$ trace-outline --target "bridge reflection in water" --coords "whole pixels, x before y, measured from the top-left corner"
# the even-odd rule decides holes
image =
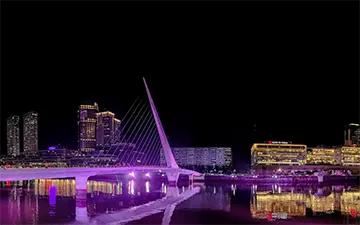
[[[4,205],[4,195],[1,195],[1,205],[8,207],[8,214],[2,216],[1,223],[21,223],[22,220],[32,224],[40,223],[57,222],[68,223],[75,220],[78,223],[87,223],[95,222],[99,223],[110,222],[106,215],[112,214],[112,222],[121,222],[128,221],[148,215],[165,211],[169,218],[164,218],[164,222],[169,222],[173,211],[176,205],[192,196],[200,191],[200,188],[191,186],[179,188],[166,186],[167,184],[160,182],[148,180],[137,180],[103,181],[89,180],[87,183],[87,191],[86,198],[82,201],[77,199],[75,179],[40,179],[38,180],[1,182],[1,189],[3,193],[9,193],[8,200]]]

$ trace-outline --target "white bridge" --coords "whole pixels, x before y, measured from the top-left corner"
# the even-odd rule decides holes
[[[157,172],[160,170],[166,173],[170,186],[176,185],[180,173],[181,174],[189,175],[192,179],[193,176],[201,176],[198,172],[179,168],[175,160],[163,128],[145,79],[143,79],[150,104],[152,113],[155,120],[157,131],[160,137],[161,145],[164,152],[167,167],[152,166],[132,167],[113,167],[107,168],[95,167],[73,168],[75,167],[63,168],[47,168],[49,169],[41,168],[19,169],[11,169],[7,170],[3,169],[0,170],[0,180],[3,181],[39,179],[64,178],[74,177],[76,181],[76,190],[80,193],[86,193],[86,185],[87,181],[90,176],[103,175],[118,174],[135,172]]]
[[[126,167],[104,168],[50,168],[46,169],[42,168],[24,169],[19,169],[1,170],[0,175],[1,173],[0,180],[3,181],[29,180],[38,179],[69,178],[75,177],[76,182],[76,190],[85,190],[88,178],[92,176],[103,175],[122,174],[126,174],[134,172],[136,176],[136,172],[143,173],[164,172],[168,175],[169,184],[176,184],[179,174],[187,175],[192,176],[201,176],[198,172],[193,171],[179,168],[178,169],[174,169],[170,167],[156,167]]]

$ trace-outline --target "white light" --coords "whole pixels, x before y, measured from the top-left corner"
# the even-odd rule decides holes
[[[130,175],[128,176],[135,177],[135,173],[133,172],[132,172],[128,174]]]
[[[146,173],[145,175],[146,177],[150,177],[150,173]]]
[[[146,192],[149,193],[150,191],[149,185],[149,181],[147,181],[146,184]]]

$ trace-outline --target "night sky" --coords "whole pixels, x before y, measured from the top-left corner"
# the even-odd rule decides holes
[[[302,7],[295,3],[282,8],[280,4],[214,3],[192,5],[136,3],[98,4],[92,3],[67,5],[40,3],[3,3],[2,15],[1,144],[1,153],[6,153],[6,118],[12,113],[21,115],[30,110],[39,111],[39,147],[43,149],[58,143],[73,148],[77,148],[77,108],[82,100],[95,100],[102,109],[112,110],[120,120],[136,97],[145,93],[141,77],[146,78],[171,146],[229,146],[233,148],[235,164],[240,167],[249,163],[251,143],[274,140],[313,145],[339,145],[343,143],[343,129],[346,124],[359,121],[359,13],[357,4],[314,4]]]

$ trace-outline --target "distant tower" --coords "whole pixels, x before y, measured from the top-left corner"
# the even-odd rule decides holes
[[[96,126],[97,118],[96,114],[98,113],[99,109],[97,103],[93,103],[91,104],[87,103],[79,106],[78,115],[78,149],[82,151],[89,152],[94,151],[96,147]]]
[[[345,127],[344,136],[344,145],[349,146],[354,144],[356,145],[360,145],[360,128],[359,124],[351,123]]]
[[[38,150],[38,113],[33,111],[31,111],[23,115],[23,145],[24,153],[27,154],[33,154],[37,152]]]
[[[15,115],[14,116],[10,116],[7,120],[7,154],[10,155],[15,156],[20,155],[20,127],[19,123],[20,119],[19,116]]]

